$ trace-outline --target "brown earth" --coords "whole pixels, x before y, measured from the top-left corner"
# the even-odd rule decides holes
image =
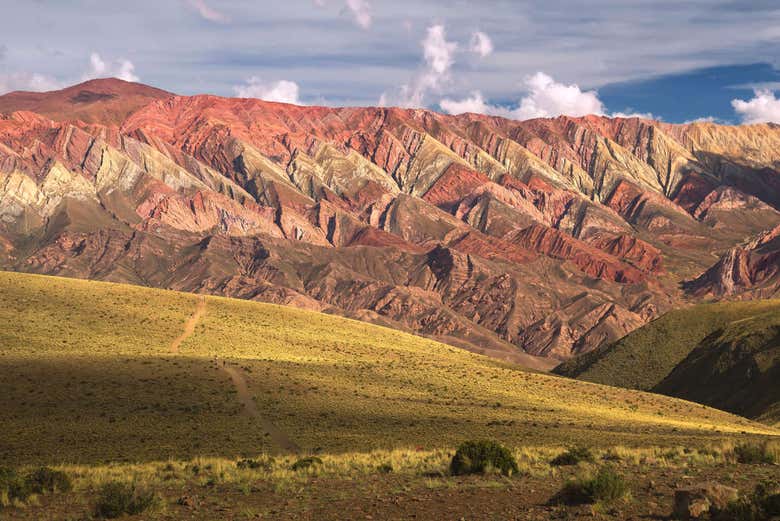
[[[631,495],[629,499],[597,507],[590,505],[570,506],[553,504],[553,499],[566,481],[587,471],[573,467],[561,467],[555,476],[519,477],[482,476],[462,477],[379,474],[351,478],[313,477],[281,486],[260,479],[243,490],[219,484],[212,486],[196,484],[195,480],[183,487],[178,486],[161,489],[167,506],[164,512],[155,515],[155,519],[232,520],[249,519],[300,520],[360,520],[437,519],[457,521],[500,520],[546,521],[552,519],[639,520],[671,520],[675,489],[711,481],[737,488],[741,494],[750,494],[758,481],[777,478],[776,467],[769,465],[715,464],[671,465],[650,459],[641,463],[612,463],[613,467],[627,479]],[[9,520],[49,519],[76,519],[86,514],[91,504],[89,499],[59,494],[41,497],[40,505],[3,511]],[[147,514],[122,519],[149,519]]]

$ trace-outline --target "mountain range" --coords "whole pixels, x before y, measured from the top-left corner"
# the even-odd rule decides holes
[[[777,296],[780,273],[780,125],[728,126],[702,122],[677,125],[637,118],[563,117],[518,121],[476,114],[444,115],[430,110],[371,107],[329,108],[202,95],[182,97],[156,88],[105,78],[48,93],[15,92],[0,97],[0,269],[121,282],[285,304],[350,317],[437,339],[461,347],[543,370],[617,340],[672,309],[715,299],[750,299]]]

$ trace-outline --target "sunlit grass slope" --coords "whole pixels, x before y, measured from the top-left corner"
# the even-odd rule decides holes
[[[0,408],[3,412],[0,461],[16,463],[55,462],[143,461],[200,456],[233,456],[279,450],[259,420],[246,414],[228,374],[219,369],[223,362],[240,369],[264,422],[272,423],[304,451],[340,452],[402,447],[447,448],[466,438],[492,437],[517,446],[525,444],[608,443],[643,444],[681,443],[686,438],[716,437],[741,432],[774,434],[773,429],[700,405],[654,395],[532,373],[429,340],[351,320],[279,306],[206,296],[206,313],[175,354],[169,347],[194,311],[200,296],[115,284],[0,272]]]

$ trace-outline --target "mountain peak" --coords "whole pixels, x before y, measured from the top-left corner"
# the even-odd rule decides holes
[[[17,111],[26,111],[35,112],[57,121],[71,121],[80,120],[87,123],[120,124],[128,115],[155,100],[171,97],[172,93],[140,83],[130,82],[116,78],[102,78],[89,80],[60,90],[41,92],[16,91],[0,96],[0,113],[5,114]]]

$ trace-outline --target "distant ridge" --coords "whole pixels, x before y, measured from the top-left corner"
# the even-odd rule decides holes
[[[6,114],[16,111],[26,111],[35,112],[56,121],[79,120],[88,123],[120,124],[130,114],[154,100],[164,99],[173,96],[173,94],[157,88],[138,83],[129,82],[115,78],[104,78],[91,80],[60,90],[45,92],[14,91],[0,97],[0,113]]]

